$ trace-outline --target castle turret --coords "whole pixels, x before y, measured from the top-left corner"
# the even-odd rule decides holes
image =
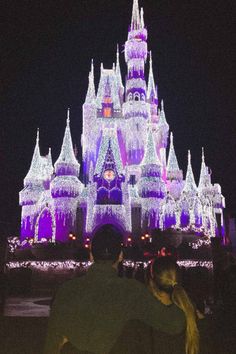
[[[189,149],[188,151],[188,163],[187,170],[184,187],[183,189],[183,193],[189,194],[191,195],[195,195],[197,192],[197,188],[194,177],[192,169],[191,160],[191,154]]]
[[[204,149],[202,147],[202,159],[200,175],[198,187],[198,191],[200,196],[206,195],[210,196],[212,194],[212,190],[211,177],[207,167],[205,163]]]
[[[23,240],[27,237],[34,237],[34,229],[36,214],[36,204],[42,193],[45,190],[44,185],[44,180],[42,172],[42,158],[40,154],[39,143],[39,130],[37,130],[36,142],[32,159],[30,167],[28,172],[24,180],[24,188],[20,191],[19,196],[19,202],[22,207],[21,228],[21,240]]]
[[[121,73],[119,59],[119,46],[117,45],[116,62],[116,70],[115,68],[117,80],[117,82],[118,89],[120,100],[121,105],[123,103],[124,87],[123,85]]]
[[[181,220],[181,225],[185,227],[192,224],[195,224],[194,206],[195,204],[197,193],[197,188],[194,177],[192,169],[191,160],[191,154],[189,149],[188,152],[188,163],[186,176],[184,184],[184,187],[182,191],[180,199],[181,215],[180,222]]]
[[[157,155],[153,138],[153,134],[150,126],[149,128],[145,150],[144,156],[141,165],[141,175],[140,179],[138,183],[138,188],[139,194],[142,199],[142,216],[143,228],[154,228],[159,226],[160,216],[160,210],[159,205],[161,200],[165,197],[166,191],[165,184],[161,176],[161,164]]]
[[[94,70],[93,59],[91,62],[91,71],[89,73],[89,81],[88,88],[85,101],[86,104],[94,104],[95,102],[96,96],[95,92],[94,77]]]
[[[125,44],[125,60],[127,64],[128,68],[127,78],[126,83],[126,102],[136,101],[134,102],[146,101],[146,83],[144,74],[144,70],[145,64],[147,57],[147,31],[144,26],[143,17],[143,10],[142,13],[142,21],[140,18],[139,8],[138,4],[138,0],[134,0],[133,7],[131,23],[128,35],[128,39]],[[125,117],[128,118],[132,116],[143,116],[147,119],[147,113],[143,106],[141,110],[138,104],[135,105],[137,106],[133,106],[133,113],[128,109],[129,105],[124,106],[125,113]]]
[[[97,112],[96,97],[94,81],[94,70],[93,59],[91,62],[91,69],[89,73],[88,88],[85,101],[83,105],[83,132],[81,138],[82,151],[83,163],[83,178],[85,183],[87,183],[89,172],[89,167],[92,162],[94,166],[95,165],[97,149],[96,143],[96,139],[93,138],[98,135],[96,122]]]
[[[148,101],[151,105],[151,115],[152,117],[157,115],[158,99],[157,91],[157,87],[155,85],[154,77],[153,73],[152,60],[152,54],[150,50],[149,70],[148,84],[147,93],[147,99]]]
[[[117,84],[117,77],[116,70],[114,64],[112,69],[104,69],[102,63],[101,66],[101,73],[98,87],[96,104],[97,102],[97,114],[99,118],[113,118],[120,117],[121,111],[120,97],[119,94]],[[106,98],[107,97],[109,102],[106,103],[108,103],[112,102],[113,106],[113,109],[111,113],[111,116],[108,117],[104,116],[104,112],[103,107],[104,99],[106,102]]]
[[[67,114],[67,122],[64,136],[60,154],[56,162],[55,163],[55,172],[57,176],[74,176],[78,177],[79,175],[80,166],[75,156],[72,141],[70,129],[70,127],[69,108]]]
[[[126,143],[127,159],[128,165],[139,165],[143,157],[146,134],[147,122],[150,116],[150,106],[147,102],[147,90],[145,78],[145,64],[147,57],[147,31],[144,26],[143,11],[139,12],[138,0],[133,0],[133,6],[131,23],[128,34],[128,38],[125,44],[125,60],[127,64],[127,72],[125,92],[125,101],[123,105],[123,115],[127,122],[127,131],[132,133],[126,136]]]
[[[39,130],[38,128],[37,133],[36,142],[34,151],[30,167],[28,172],[24,180],[24,185],[25,187],[31,185],[41,184],[42,182],[41,169],[42,171],[41,164],[41,158],[39,146]]]
[[[182,190],[183,188],[183,174],[182,170],[180,170],[177,159],[174,146],[173,139],[173,134],[171,131],[170,138],[170,145],[168,158],[167,167],[167,187],[171,195],[175,200],[179,198]]]
[[[166,148],[167,146],[168,137],[169,133],[169,126],[166,120],[165,112],[164,107],[164,102],[162,99],[161,104],[161,110],[159,113],[159,121],[158,125],[159,137],[158,142],[159,148]]]
[[[164,182],[161,177],[161,164],[157,155],[153,138],[153,134],[151,128],[149,128],[145,150],[144,156],[141,163],[141,167],[142,173],[139,182],[139,190],[140,196],[144,198],[153,197],[163,198],[165,193],[165,189]]]
[[[79,174],[80,166],[75,157],[73,147],[70,129],[69,108],[68,110],[67,117],[67,123],[64,136],[60,154],[55,164],[55,171],[56,177],[52,181],[50,186],[51,194],[54,200],[54,206],[56,217],[56,239],[62,241],[67,241],[69,232],[74,229],[74,224],[76,215],[76,211],[78,202],[77,198],[82,190],[82,184],[78,178]]]
[[[176,180],[182,180],[183,178],[183,174],[179,167],[176,155],[173,140],[173,134],[171,131],[170,136],[170,145],[168,158],[167,167],[167,178],[169,181]]]

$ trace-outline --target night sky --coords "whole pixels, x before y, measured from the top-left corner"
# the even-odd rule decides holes
[[[128,26],[131,20],[132,0],[80,0],[72,1],[2,0],[0,6],[1,20],[0,54],[0,163],[1,173],[0,228],[1,234],[19,235],[20,209],[18,205],[18,194],[23,185],[23,180],[29,168],[35,144],[37,126],[40,130],[40,142],[41,154],[46,154],[50,145],[54,163],[59,154],[65,128],[67,107],[71,107],[71,127],[73,141],[81,152],[80,139],[82,120],[82,106],[86,93],[91,58],[94,58],[96,87],[97,87],[101,61],[105,68],[110,68],[115,60],[116,44],[122,49],[127,37]],[[193,170],[198,184],[201,161],[201,146],[205,147],[206,164],[212,169],[212,182],[221,184],[228,211],[232,213],[236,212],[236,116],[235,87],[236,70],[235,63],[236,41],[234,22],[234,1],[220,0],[139,0],[139,4],[144,7],[144,17],[148,32],[148,49],[152,50],[154,74],[158,86],[159,98],[164,98],[166,117],[174,136],[174,143],[179,164],[185,174],[187,165],[187,150],[191,149]],[[120,55],[123,80],[127,71],[123,55]],[[148,64],[145,73],[148,75]]]

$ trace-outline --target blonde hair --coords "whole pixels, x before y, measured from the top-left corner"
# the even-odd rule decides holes
[[[157,289],[158,290],[163,291],[169,294],[172,301],[175,304],[185,313],[186,323],[185,348],[186,354],[199,354],[199,332],[197,327],[196,318],[196,312],[194,307],[189,297],[183,287],[179,284],[178,279],[178,274],[179,268],[175,261],[170,257],[161,257],[153,261],[151,268],[150,275]]]

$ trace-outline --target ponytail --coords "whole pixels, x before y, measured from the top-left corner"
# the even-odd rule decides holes
[[[199,351],[199,333],[196,322],[196,314],[195,309],[186,292],[182,286],[176,283],[173,287],[172,298],[173,303],[177,305],[185,314],[186,322],[186,331],[185,346],[185,350],[186,354],[197,354]]]
[[[197,327],[196,318],[196,312],[194,307],[191,301],[183,287],[178,283],[178,278],[179,268],[177,264],[173,258],[167,256],[165,257],[156,258],[151,264],[150,269],[150,278],[149,285],[151,288],[152,292],[155,292],[155,287],[157,291],[162,291],[168,294],[173,303],[177,306],[184,312],[186,320],[185,350],[186,354],[199,354],[199,332]]]

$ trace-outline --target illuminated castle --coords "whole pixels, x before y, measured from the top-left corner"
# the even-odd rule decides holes
[[[127,73],[125,87],[122,81],[119,62],[119,50],[117,49],[116,62],[111,69],[104,69],[102,64],[97,94],[94,83],[94,70],[92,61],[86,98],[83,107],[83,130],[81,139],[82,151],[82,168],[83,182],[79,179],[80,165],[75,156],[71,137],[69,111],[60,155],[53,167],[50,150],[46,157],[40,156],[38,132],[36,144],[30,168],[24,180],[24,188],[20,193],[20,204],[22,208],[21,231],[21,240],[33,237],[36,243],[46,239],[53,241],[67,241],[70,232],[87,237],[91,236],[95,229],[105,223],[114,224],[121,229],[125,237],[131,234],[136,238],[143,232],[160,229],[174,228],[180,230],[192,230],[212,236],[222,232],[224,200],[219,183],[212,185],[210,171],[206,168],[203,150],[199,183],[196,185],[191,165],[191,155],[189,150],[187,172],[184,180],[182,171],[179,167],[174,147],[173,134],[169,132],[169,126],[166,120],[163,101],[159,104],[152,66],[152,56],[147,47],[147,30],[144,23],[143,10],[139,11],[138,0],[134,0],[131,23],[125,45],[125,59],[127,66]],[[145,77],[145,67],[147,59],[149,63],[149,71],[147,83]]]

